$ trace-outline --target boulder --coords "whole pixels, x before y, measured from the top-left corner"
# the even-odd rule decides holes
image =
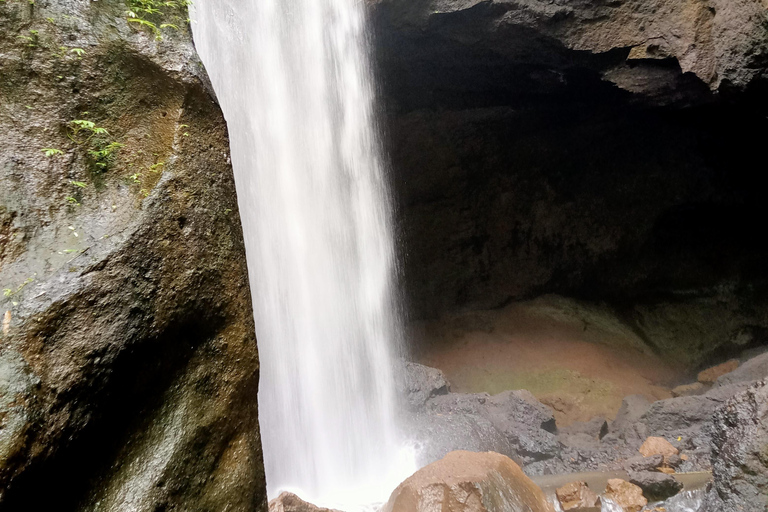
[[[450,453],[440,460],[420,469],[396,488],[381,512],[553,512],[553,508],[543,493],[523,472],[520,467],[507,457],[493,452],[479,453],[456,451]]]
[[[768,352],[757,356],[745,362],[738,368],[733,371],[718,378],[715,385],[719,387],[765,379],[768,375]]]
[[[596,417],[587,422],[575,422],[566,427],[558,428],[558,433],[562,435],[585,434],[593,438],[598,439],[603,437],[609,432],[609,425],[605,418],[601,417]]]
[[[648,501],[643,495],[642,489],[636,485],[621,479],[609,479],[604,496],[611,500],[622,508],[624,512],[639,512],[647,505]]]
[[[678,397],[654,402],[642,416],[635,427],[636,430],[642,430],[647,436],[661,437],[679,449],[683,448],[688,451],[709,450],[709,428],[714,411],[723,403],[724,399],[707,395]]]
[[[494,396],[486,394],[465,394],[453,393],[436,397],[427,403],[427,415],[436,415],[444,417],[448,422],[453,421],[464,422],[463,416],[475,423],[490,424],[506,441],[512,451],[502,453],[518,458],[524,463],[556,457],[560,450],[560,445],[554,433],[556,427],[552,410],[539,402],[528,391],[518,391],[507,391]],[[484,429],[489,438],[494,438],[489,431]],[[454,445],[453,449],[462,448]]]
[[[660,455],[664,457],[672,455],[678,455],[679,450],[663,438],[659,437],[648,437],[638,451],[645,457],[648,457],[656,455]]]
[[[561,487],[556,490],[556,496],[560,504],[563,511],[580,511],[587,508],[596,507],[600,507],[601,501],[598,495],[590,489],[585,482],[573,482]]]
[[[475,452],[493,451],[512,457],[518,461],[516,452],[504,434],[494,427],[492,423],[478,414],[464,411],[429,411],[415,415],[411,421],[410,431],[415,439],[421,446],[418,456],[418,464],[424,465],[434,462],[444,457],[450,452],[457,450],[465,450]]]
[[[270,501],[268,507],[268,512],[340,512],[336,510],[320,507],[303,500],[293,493],[287,492],[283,492],[276,498]]]
[[[610,427],[610,432],[615,433],[625,440],[641,442],[646,436],[644,431],[638,432],[638,427],[644,428],[639,422],[640,418],[649,410],[651,404],[645,396],[641,395],[629,395],[623,399],[622,404],[615,418]]]
[[[700,384],[713,384],[720,377],[735,370],[739,367],[739,359],[733,359],[701,371],[698,375],[697,379]]]
[[[402,387],[401,390],[404,394],[406,398],[408,406],[413,410],[421,409],[429,399],[439,395],[444,395],[450,392],[450,385],[441,370],[434,368],[411,362],[406,362],[403,369]]]
[[[644,496],[652,501],[660,501],[675,495],[683,489],[683,484],[670,475],[660,472],[642,471],[640,472],[633,472],[629,473],[629,479],[630,483],[639,486],[643,491]]]
[[[747,390],[733,397],[714,414],[712,461],[713,485],[707,497],[703,512],[718,512],[725,511],[762,512],[768,509],[768,379],[751,387]]]
[[[628,472],[641,472],[654,470],[660,467],[664,462],[664,457],[660,454],[657,454],[649,456],[639,456],[628,459],[623,463],[624,469]]]
[[[556,427],[553,411],[548,407],[540,402],[529,392],[525,390],[503,392],[490,398],[487,404],[486,416],[498,430],[505,434],[510,443],[522,459],[540,460],[556,456],[559,452],[560,447],[555,435]]]

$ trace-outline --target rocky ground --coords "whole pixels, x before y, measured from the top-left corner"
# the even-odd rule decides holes
[[[594,491],[610,499],[625,511],[645,510],[646,505],[668,499],[671,506],[680,501],[700,512],[744,511],[761,512],[768,506],[768,458],[765,452],[768,433],[768,356],[767,352],[756,356],[737,366],[731,361],[699,373],[699,384],[677,389],[681,396],[650,402],[640,395],[627,396],[613,422],[600,417],[559,428],[550,408],[540,402],[527,390],[507,391],[495,395],[454,393],[441,371],[413,363],[406,363],[403,392],[408,398],[411,426],[421,444],[421,463],[426,464],[440,459],[453,450],[492,451],[509,456],[530,476],[600,471],[608,475],[607,488],[591,489],[577,479],[557,489],[556,495],[565,510],[589,510],[600,502]],[[702,498],[692,495],[678,495],[687,479],[677,474],[712,471],[713,479]]]
[[[414,359],[423,364],[441,369],[451,383],[453,391],[467,393],[485,392],[495,394],[508,389],[527,389],[540,401],[553,409],[558,424],[561,428],[577,421],[586,422],[598,415],[612,420],[620,408],[624,397],[631,394],[641,394],[651,401],[672,397],[672,388],[690,377],[689,370],[658,357],[632,328],[606,308],[556,296],[545,296],[529,301],[514,303],[498,310],[472,312],[417,324],[411,330],[409,341]]]
[[[578,422],[565,427],[558,427],[552,410],[525,390],[503,392],[492,396],[486,393],[467,394],[450,392],[450,386],[439,370],[411,363],[407,365],[407,391],[413,427],[424,448],[421,454],[423,464],[436,460],[453,450],[493,451],[507,455],[519,463],[528,475],[620,470],[635,472],[665,467],[671,472],[717,471],[712,462],[728,436],[723,408],[734,406],[728,401],[768,377],[768,352],[749,360],[734,371],[719,376],[709,389],[699,389],[696,394],[651,402],[639,395],[627,396],[613,422],[599,417],[587,422]],[[649,437],[663,438],[675,453],[662,453],[658,461],[641,456],[639,451]],[[743,421],[758,425],[757,412],[745,405],[736,413],[749,418]],[[731,450],[753,450],[748,447]]]

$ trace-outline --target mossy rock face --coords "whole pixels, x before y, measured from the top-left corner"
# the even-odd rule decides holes
[[[243,243],[224,120],[193,45],[183,8],[165,13],[179,29],[163,29],[160,41],[152,30],[127,21],[128,4],[120,0],[25,2],[9,0],[0,3],[0,126],[5,141],[0,149],[0,338],[0,486],[3,490],[0,510],[266,510],[266,493],[256,403],[259,367]],[[75,135],[72,121],[91,121],[99,133]],[[118,143],[105,157],[93,154]]]

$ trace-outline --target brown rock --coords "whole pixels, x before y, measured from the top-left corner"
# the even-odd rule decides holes
[[[543,493],[523,472],[517,464],[507,457],[493,452],[479,453],[463,451],[455,451],[416,472],[397,487],[381,512],[494,512],[498,510],[508,512],[553,512],[553,508]]]
[[[739,365],[739,361],[736,358],[704,370],[698,374],[698,382],[704,384],[712,384],[720,377],[737,369]]]
[[[561,506],[564,511],[580,511],[586,508],[593,507],[600,507],[600,499],[598,495],[591,490],[585,482],[572,482],[556,490],[556,495]]]
[[[644,456],[647,457],[654,455],[660,455],[665,456],[676,455],[680,452],[671,443],[660,437],[648,437],[638,451]]]
[[[699,395],[706,391],[707,387],[701,382],[697,382],[695,383],[681,385],[676,387],[671,390],[673,397],[686,396]]]
[[[323,508],[310,503],[303,500],[293,493],[283,492],[276,498],[269,502],[269,512],[339,512],[334,509]]]
[[[644,508],[648,503],[647,499],[643,496],[642,489],[636,485],[621,479],[609,479],[607,485],[606,491],[604,496],[610,499],[623,508],[624,512],[638,512]]]

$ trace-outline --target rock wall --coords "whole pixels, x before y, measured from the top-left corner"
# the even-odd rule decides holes
[[[165,2],[158,14],[139,10],[153,2],[69,0],[18,1],[0,2],[0,126],[5,137],[0,152],[0,273],[2,328],[0,355],[0,510],[239,510],[266,510],[266,493],[257,417],[258,361],[241,230],[230,163],[226,125],[193,46],[185,6]]]
[[[768,274],[760,263],[768,254],[768,243],[750,227],[762,208],[762,197],[752,158],[767,136],[768,40],[766,3],[756,0],[737,2],[655,2],[426,1],[375,0],[373,7],[375,45],[387,123],[386,128],[406,254],[404,273],[412,311],[418,319],[469,309],[491,308],[550,292],[608,304],[656,350],[692,366],[767,341]]]
[[[763,380],[741,393],[735,395],[713,415],[713,436],[712,467],[714,482],[701,512],[712,512],[722,510],[745,511],[759,511],[768,509],[768,381]]]

